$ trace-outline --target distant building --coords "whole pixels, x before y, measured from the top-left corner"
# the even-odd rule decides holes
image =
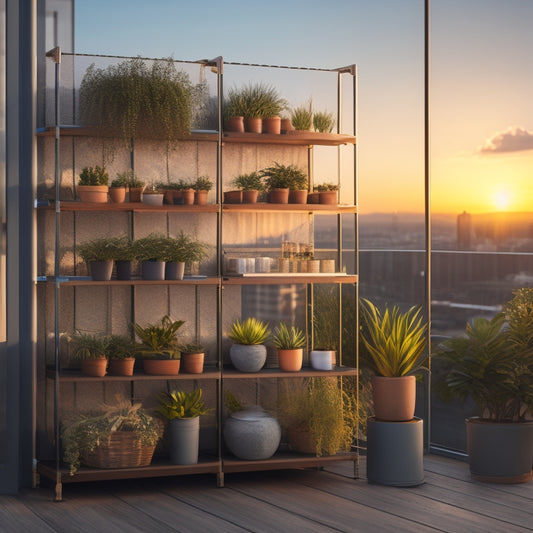
[[[457,250],[466,250],[471,249],[472,245],[473,230],[472,223],[472,215],[465,211],[461,214],[457,216]]]

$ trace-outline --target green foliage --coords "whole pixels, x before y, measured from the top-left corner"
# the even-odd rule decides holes
[[[470,394],[480,411],[480,416],[497,421],[511,420],[516,421],[524,419],[527,413],[533,414],[533,310],[533,289],[522,289],[515,292],[515,297],[504,306],[504,311],[491,319],[477,318],[470,324],[466,325],[465,336],[453,338],[443,342],[436,355],[437,361],[443,364],[440,374],[442,378],[437,384],[437,390],[444,399],[458,398],[463,403]]]
[[[161,234],[153,233],[145,237],[135,240],[132,245],[132,248],[136,259],[140,261],[165,261],[165,255],[168,243],[168,238]]]
[[[314,292],[313,321],[313,348],[316,350],[339,350],[339,300],[337,292],[326,286],[316,285]]]
[[[184,322],[180,320],[174,321],[166,314],[159,324],[150,324],[143,327],[137,323],[133,325],[134,330],[141,341],[141,345],[137,347],[137,351],[144,357],[150,357],[160,359],[180,359],[180,354],[177,336],[177,332]]]
[[[237,412],[243,409],[243,405],[231,391],[227,390],[225,391],[224,400],[225,406],[229,414]]]
[[[109,176],[104,167],[97,166],[93,167],[84,167],[80,173],[79,178],[78,185],[85,186],[107,186],[109,181]]]
[[[379,376],[396,377],[414,373],[421,369],[425,357],[426,337],[427,325],[422,322],[421,309],[413,307],[401,314],[399,307],[394,305],[392,309],[387,308],[383,312],[369,300],[361,299],[361,307],[363,326],[361,332],[361,340],[368,351],[375,370]]]
[[[132,170],[129,170],[121,173],[117,173],[116,178],[114,181],[115,182],[123,184],[128,187],[133,188],[141,188],[145,186],[145,182],[141,180],[136,176]]]
[[[117,175],[115,179],[111,182],[111,187],[125,187],[123,188],[129,187],[129,177],[132,173],[125,172],[123,173],[117,173]]]
[[[318,111],[320,112],[314,112],[313,117],[313,125],[315,130],[322,133],[330,133],[335,125],[335,117],[334,113],[324,111],[324,112]]]
[[[106,353],[109,359],[120,360],[133,357],[135,346],[131,339],[127,337],[120,335],[112,335],[107,338]]]
[[[305,131],[311,130],[313,123],[313,116],[311,104],[306,107],[302,106],[294,108],[291,112],[291,121],[293,125],[296,130]]]
[[[70,467],[70,474],[73,475],[80,466],[80,456],[86,453],[90,453],[107,440],[112,431],[131,431],[135,433],[142,446],[154,446],[160,438],[161,429],[158,421],[142,409],[140,403],[131,405],[126,400],[120,404],[112,407],[106,406],[105,412],[79,415],[64,424],[61,430],[61,436],[63,448],[63,459]]]
[[[228,333],[228,337],[238,344],[249,345],[259,345],[264,343],[270,334],[268,327],[264,322],[252,317],[250,317],[243,321],[237,320],[233,323]]]
[[[339,190],[339,186],[338,184],[330,183],[322,183],[324,184],[319,184],[315,186],[314,187],[314,191],[323,192],[331,191],[335,191]]]
[[[131,261],[135,259],[135,252],[133,246],[133,242],[130,238],[126,236],[121,237],[108,239],[110,240],[110,245],[112,258],[116,261]]]
[[[98,359],[106,357],[106,353],[108,341],[106,337],[82,332],[78,331],[72,338],[76,347],[74,353],[75,357],[79,359]]]
[[[275,162],[273,166],[262,169],[259,173],[262,178],[264,179],[267,191],[278,188],[288,188],[292,190],[302,190],[307,189],[308,184],[308,180],[307,176],[303,170],[299,169],[294,165],[285,165]]]
[[[250,172],[252,173],[242,174],[237,176],[231,183],[236,187],[244,191],[252,190],[263,191],[265,187],[261,175],[257,172]]]
[[[208,191],[212,190],[213,182],[206,176],[199,176],[195,181],[193,185],[193,188],[197,191],[203,190]]]
[[[156,411],[169,420],[187,418],[192,418],[209,413],[212,409],[206,407],[202,399],[202,389],[198,388],[190,393],[183,391],[162,392],[158,395],[160,404],[156,407]]]
[[[194,354],[200,354],[205,352],[205,348],[202,344],[196,343],[190,343],[180,346],[180,348],[181,352],[185,353]]]
[[[83,260],[87,262],[96,261],[106,261],[114,259],[116,248],[116,239],[112,238],[98,238],[78,245],[77,250],[78,253]]]
[[[180,137],[190,133],[192,87],[187,74],[177,70],[172,59],[155,60],[149,67],[142,58],[133,58],[103,69],[96,68],[93,63],[87,70],[80,85],[80,116],[83,124],[94,126],[104,136],[114,135],[122,137],[127,145],[132,148],[135,137],[161,138],[173,143]]]
[[[296,386],[293,380],[284,380],[285,389],[278,402],[282,424],[287,427],[291,426],[297,429],[310,431],[314,442],[317,456],[328,455],[334,455],[341,451],[350,451],[359,421],[355,404],[355,391],[349,389],[347,383],[342,384],[335,378],[314,377],[307,380],[303,386]]]
[[[274,328],[273,336],[272,337],[274,345],[277,349],[295,349],[303,347],[305,345],[306,339],[305,335],[302,329],[301,329],[296,326],[288,326],[282,321],[279,326]]]
[[[277,90],[273,86],[261,83],[252,84],[251,83],[239,89],[234,88],[230,88],[224,104],[224,113],[226,117],[237,116],[242,116],[246,118],[266,118],[280,115],[283,110],[287,108],[287,102],[279,95]]]

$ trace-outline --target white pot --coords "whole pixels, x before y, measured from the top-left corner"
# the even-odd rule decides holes
[[[328,371],[332,370],[332,360],[334,356],[334,352],[325,350],[314,350],[310,352],[310,360],[312,368],[319,370]]]
[[[163,204],[164,194],[149,194],[143,193],[142,196],[142,203],[149,205],[158,206],[162,205]]]

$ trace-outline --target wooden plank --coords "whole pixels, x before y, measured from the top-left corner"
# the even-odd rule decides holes
[[[0,528],[3,533],[19,533],[22,531],[33,531],[41,533],[52,533],[57,530],[49,526],[45,520],[38,516],[22,501],[27,499],[16,496],[2,495],[0,498]],[[46,503],[49,504],[48,500]]]
[[[280,276],[268,275],[263,276],[237,277],[223,277],[223,285],[281,285],[322,283],[323,284],[331,283],[344,284],[353,284],[358,282],[358,276],[354,275],[333,274],[329,275],[295,274],[285,274]]]
[[[246,373],[230,368],[223,370],[223,379],[230,379],[282,378],[286,379],[295,378],[320,377],[354,376],[358,373],[357,369],[350,367],[342,367],[336,366],[330,371],[321,371],[315,370],[309,367],[304,367],[298,372],[286,372],[276,368],[272,369],[268,368],[255,373]]]
[[[61,286],[73,287],[120,286],[136,286],[145,285],[152,286],[159,285],[172,286],[203,285],[218,286],[221,282],[219,277],[198,277],[185,278],[182,280],[144,280],[140,279],[124,280],[95,281],[88,277],[81,277],[78,279],[72,279],[76,277],[65,276],[58,278]],[[39,283],[55,283],[55,277],[50,277],[45,280],[39,280]]]
[[[181,372],[176,376],[163,375],[159,376],[155,375],[150,375],[139,372],[135,372],[133,376],[119,376],[107,375],[104,377],[94,377],[83,374],[78,370],[61,370],[59,377],[59,382],[106,382],[151,381],[195,380],[206,380],[219,379],[221,375],[220,371],[216,370],[207,370],[200,374],[192,374]],[[55,379],[55,370],[52,368],[48,368],[45,375],[50,379]]]
[[[218,213],[220,210],[220,204],[194,205],[176,205],[164,204],[160,206],[153,206],[145,204],[141,202],[107,203],[94,203],[74,201],[60,201],[60,211],[114,211],[121,212],[125,211],[138,213],[147,212],[193,213]],[[49,205],[39,206],[39,209],[46,210],[56,209],[53,201]]]
[[[259,202],[255,204],[222,204],[222,211],[230,213],[240,213],[244,212],[248,213],[267,212],[301,212],[313,214],[349,214],[357,213],[357,207],[352,205],[337,205],[315,204],[278,204]]]

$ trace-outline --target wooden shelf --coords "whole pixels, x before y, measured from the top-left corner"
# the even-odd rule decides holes
[[[282,134],[223,132],[222,139],[224,143],[281,144],[286,145],[307,146],[312,145],[339,146],[345,144],[356,144],[356,137],[352,135],[343,134],[296,131],[290,133]],[[60,136],[69,137],[94,137],[98,135],[97,129],[79,126],[60,126]],[[198,141],[217,142],[219,135],[217,131],[196,131],[192,130],[190,135],[181,137],[178,141],[190,141],[194,142]],[[55,136],[55,127],[47,127],[36,132],[36,135],[40,137],[51,137]],[[114,137],[110,134],[109,138]]]
[[[194,205],[176,205],[164,204],[161,206],[153,206],[145,204],[141,202],[117,203],[92,203],[72,201],[60,201],[60,211],[111,211],[142,212],[163,212],[186,213],[218,213],[220,210],[220,204]],[[55,203],[51,201],[49,205],[39,206],[38,209],[51,210],[55,210]]]
[[[207,277],[191,277],[190,279],[176,280],[155,280],[157,281],[138,279],[124,280],[95,281],[87,277],[79,277],[77,280],[75,276],[59,277],[59,284],[62,286],[78,286],[76,287],[89,286],[93,287],[100,286],[108,286],[112,287],[127,286],[144,286],[167,285],[171,286],[180,285],[205,285],[218,286],[221,282],[220,278],[215,276]],[[55,283],[56,279],[52,276],[45,279],[38,279],[38,283]]]
[[[295,274],[288,273],[277,275],[260,275],[247,277],[245,276],[226,276],[222,278],[222,285],[278,285],[301,284],[308,284],[312,283],[323,284],[331,283],[344,284],[353,284],[358,282],[358,275],[353,275],[333,274],[329,275]]]
[[[304,212],[312,214],[350,214],[357,213],[357,206],[337,204],[332,205],[320,204],[276,204],[260,202],[255,204],[223,204],[221,209],[225,212],[251,213],[264,212]]]
[[[276,378],[297,378],[320,377],[356,376],[358,372],[356,368],[335,366],[331,371],[324,371],[316,370],[310,367],[304,367],[298,372],[289,372],[283,371],[278,368],[267,368],[255,373],[241,372],[233,368],[224,369],[222,373],[223,379],[255,379],[259,378],[263,379]]]

